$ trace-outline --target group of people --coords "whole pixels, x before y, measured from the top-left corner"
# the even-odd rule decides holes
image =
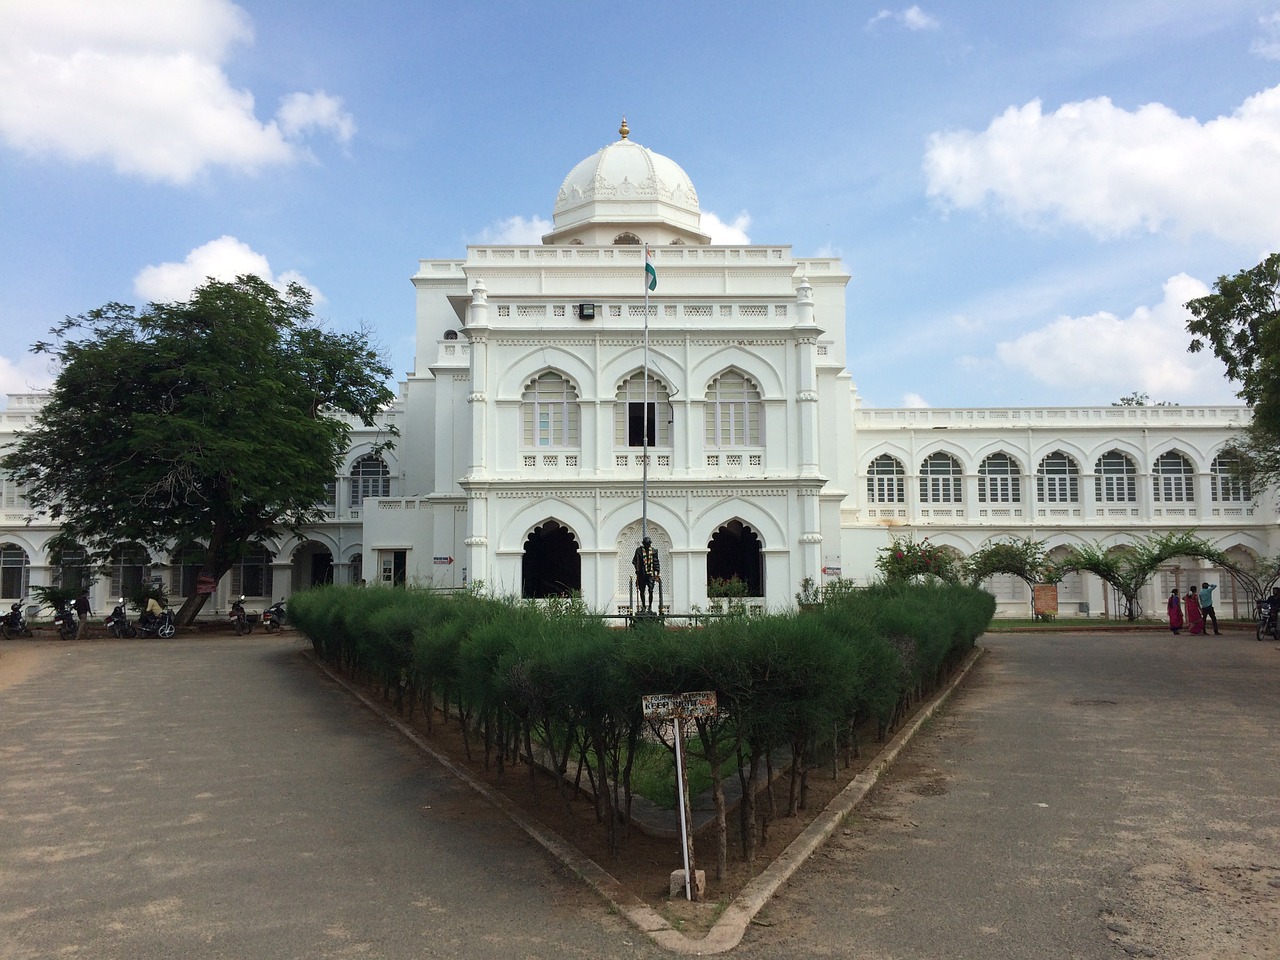
[[[1180,598],[1177,588],[1172,589],[1167,605],[1170,628],[1173,634],[1178,635],[1185,625],[1190,634],[1199,635],[1207,633],[1207,622],[1212,622],[1214,635],[1221,635],[1213,603],[1213,593],[1218,587],[1205,582],[1197,591],[1195,584],[1191,585],[1184,598]],[[1185,618],[1182,610],[1185,603]]]

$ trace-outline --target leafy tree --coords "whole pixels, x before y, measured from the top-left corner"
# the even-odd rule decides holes
[[[1004,541],[996,540],[985,545],[967,559],[968,580],[975,587],[997,573],[1008,573],[1019,577],[1032,587],[1040,583],[1058,583],[1064,574],[1048,561],[1044,543],[1030,538],[1023,538]]]
[[[25,488],[28,501],[62,526],[53,546],[79,544],[99,563],[116,543],[132,540],[160,551],[173,542],[198,541],[205,549],[202,574],[219,579],[255,544],[278,532],[319,519],[326,482],[336,474],[348,445],[351,417],[371,426],[394,395],[385,383],[392,373],[363,333],[321,331],[312,318],[310,294],[295,283],[282,293],[258,277],[244,275],[229,283],[210,279],[187,302],[151,304],[142,311],[116,302],[64,321],[52,329],[53,342],[36,343],[33,352],[51,354],[62,367],[33,428],[22,432],[0,466]],[[202,595],[187,598],[178,620],[189,624],[206,600]]]
[[[933,545],[926,538],[917,543],[909,536],[902,538],[894,538],[890,545],[879,550],[876,565],[887,582],[917,582],[922,579],[926,582],[935,578],[951,583],[958,583],[961,577],[962,559],[956,552],[946,547]]]
[[[1209,560],[1216,565],[1224,565],[1226,556],[1210,544],[1189,531],[1149,536],[1135,543],[1122,546],[1118,549],[1108,548],[1099,543],[1074,547],[1059,567],[1064,571],[1089,571],[1115,588],[1125,600],[1125,617],[1131,621],[1136,620],[1140,613],[1138,594],[1164,562],[1175,557],[1184,556]]]
[[[1241,386],[1237,394],[1253,408],[1253,418],[1233,447],[1240,460],[1240,473],[1257,487],[1280,480],[1280,253],[1273,253],[1260,263],[1231,277],[1220,276],[1215,284],[1216,293],[1188,301],[1185,305],[1193,316],[1186,326],[1193,337],[1188,347],[1193,354],[1208,345],[1226,367],[1227,376]]]
[[[1135,391],[1135,392],[1121,397],[1119,401],[1113,402],[1111,406],[1135,406],[1139,407],[1146,406],[1150,403],[1150,397],[1148,393]]]

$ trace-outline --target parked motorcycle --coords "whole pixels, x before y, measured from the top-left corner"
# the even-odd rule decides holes
[[[1277,638],[1277,621],[1271,606],[1267,600],[1256,600],[1256,639],[1261,641],[1267,638]]]
[[[252,632],[252,624],[249,620],[244,607],[244,596],[241,596],[231,604],[229,618],[235,631],[238,636]]]
[[[169,608],[149,621],[144,618],[139,620],[137,624],[137,630],[139,635],[144,638],[157,636],[163,639],[172,638],[176,633],[176,620],[173,611]]]
[[[125,598],[120,598],[119,602],[108,617],[104,620],[104,625],[111,635],[117,638],[132,638],[137,636],[137,630],[128,618],[125,606]]]
[[[22,612],[24,600],[11,604],[10,612],[0,619],[0,634],[6,640],[18,637],[32,637],[33,635]]]
[[[65,602],[55,608],[52,626],[58,633],[62,640],[71,640],[77,635],[78,623],[74,610]]]
[[[286,617],[285,603],[282,598],[262,613],[261,619],[264,628],[268,633],[277,631],[284,625]]]

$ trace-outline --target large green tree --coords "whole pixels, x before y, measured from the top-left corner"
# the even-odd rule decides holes
[[[1192,337],[1189,348],[1194,354],[1208,345],[1226,367],[1227,376],[1241,387],[1237,394],[1253,408],[1253,418],[1233,446],[1241,461],[1241,474],[1259,486],[1280,481],[1280,253],[1273,253],[1256,266],[1230,277],[1220,276],[1215,284],[1215,293],[1185,303],[1192,316],[1187,325]]]
[[[185,302],[151,304],[142,311],[116,302],[66,320],[52,330],[53,339],[32,348],[55,358],[61,370],[32,428],[22,432],[0,464],[24,489],[28,501],[62,525],[53,548],[78,544],[102,561],[118,543],[137,542],[159,552],[174,544],[196,542],[204,547],[203,575],[220,579],[252,546],[277,533],[319,519],[326,484],[334,477],[346,452],[353,419],[372,427],[394,395],[387,385],[391,372],[365,334],[323,331],[312,317],[310,293],[293,283],[283,292],[248,274],[228,283],[210,279]],[[190,623],[205,601],[204,596],[188,597],[178,617]]]

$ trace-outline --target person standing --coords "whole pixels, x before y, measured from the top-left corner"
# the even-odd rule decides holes
[[[1177,589],[1173,588],[1167,603],[1167,609],[1171,631],[1174,635],[1178,635],[1183,624],[1182,606],[1179,598]]]
[[[1193,583],[1189,588],[1185,598],[1187,626],[1190,634],[1195,635],[1204,634],[1204,622],[1196,587]]]
[[[1212,585],[1206,582],[1201,585],[1200,596],[1200,606],[1206,625],[1206,633],[1208,621],[1212,621],[1214,635],[1221,635],[1214,607],[1213,592],[1217,589],[1217,585]]]
[[[86,638],[91,609],[87,590],[82,590],[73,603],[73,608],[78,621],[75,639],[82,640]]]

